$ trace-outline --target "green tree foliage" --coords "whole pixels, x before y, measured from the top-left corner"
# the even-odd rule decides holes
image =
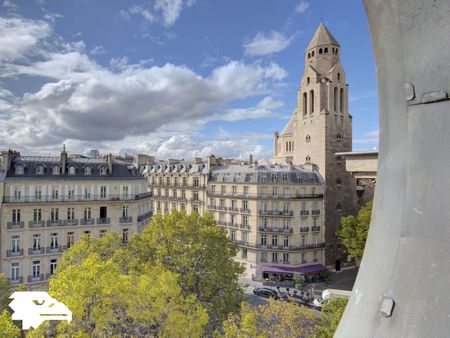
[[[11,318],[11,316],[8,310],[4,309],[2,313],[1,311],[0,318],[0,337],[5,338],[18,338],[22,337],[21,331],[13,322]]]
[[[317,327],[315,334],[316,338],[332,338],[338,326],[340,320],[345,310],[348,300],[344,298],[338,298],[327,301],[325,305],[322,308],[322,315],[320,323]]]
[[[260,338],[297,337],[309,337],[313,336],[319,322],[317,313],[309,308],[286,302],[273,300],[269,300],[267,305],[260,305],[258,310],[247,303],[242,303],[240,315],[230,315],[228,319],[223,323],[223,333],[216,332],[215,337],[238,338],[251,338],[255,337]]]
[[[369,202],[359,211],[357,217],[352,216],[342,217],[339,229],[337,232],[337,235],[343,245],[347,250],[348,253],[356,259],[361,259],[363,254],[366,241],[370,224],[372,208],[373,203]]]
[[[0,273],[0,313],[4,310],[9,308],[8,305],[11,301],[9,298],[13,291],[13,289],[8,279],[4,273]]]

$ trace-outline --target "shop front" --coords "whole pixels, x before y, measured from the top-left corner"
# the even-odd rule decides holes
[[[313,283],[321,281],[321,272],[328,269],[322,264],[309,264],[311,265],[293,266],[263,265],[262,268],[263,284],[269,286],[275,286],[294,287],[295,283],[295,279],[300,276],[304,277],[306,283]]]

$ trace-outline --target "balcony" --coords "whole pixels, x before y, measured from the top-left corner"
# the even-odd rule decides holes
[[[227,224],[228,223],[222,220],[218,220],[220,221],[217,221],[217,224],[222,226],[226,226]]]
[[[249,209],[240,208],[240,212],[243,213],[250,214],[251,212],[251,210]]]
[[[152,212],[148,212],[142,215],[139,215],[137,218],[137,222],[142,222],[148,220],[152,217]]]
[[[238,228],[238,224],[229,222],[226,224],[230,227],[238,229],[236,228]]]
[[[77,226],[78,224],[78,220],[76,219],[66,219],[68,220],[64,220],[64,225],[67,226]]]
[[[146,192],[144,193],[136,194],[135,196],[135,200],[140,200],[145,199],[151,197],[152,197],[152,193],[150,192]]]
[[[215,205],[208,205],[208,209],[211,210],[217,210],[217,206]]]
[[[7,222],[7,229],[20,229],[24,228],[24,222],[22,221],[18,221],[16,222]]]
[[[97,224],[100,225],[109,225],[110,223],[110,217],[104,217],[102,218],[97,218]]]
[[[309,227],[301,227],[300,230],[300,232],[309,232]]]
[[[287,211],[269,210],[259,210],[259,215],[264,216],[270,216],[287,217],[293,217],[293,211]]]
[[[46,253],[59,253],[63,251],[63,247],[61,246],[50,246],[46,248]]]
[[[312,210],[311,214],[313,215],[311,216],[316,216],[320,215],[320,210],[318,209],[314,209],[316,210]]]
[[[62,220],[48,220],[47,223],[47,227],[50,227],[63,226],[63,224]]]
[[[217,210],[221,211],[225,211],[228,209],[224,206],[219,206],[218,205]]]
[[[23,251],[25,250],[21,249],[17,249],[13,250],[7,250],[7,257],[16,257],[23,256]]]
[[[9,203],[13,204],[18,203],[36,203],[59,202],[59,203],[66,202],[71,202],[112,201],[127,201],[140,200],[152,197],[152,192],[145,192],[145,193],[121,195],[101,195],[103,194],[96,195],[92,194],[84,195],[75,195],[59,196],[55,198],[51,195],[44,195],[37,197],[34,195],[22,196],[21,198],[17,198],[13,196],[4,196],[4,203]]]
[[[264,227],[260,226],[259,229],[260,232],[265,232],[282,233],[293,233],[293,228],[291,227],[287,228],[269,227]]]
[[[43,247],[39,248],[29,248],[28,251],[28,255],[30,256],[37,255],[41,255],[45,253],[45,251]]]
[[[95,225],[95,219],[93,218],[84,218],[80,220],[80,225]]]
[[[240,224],[239,227],[240,229],[249,230],[250,230],[250,226],[247,224],[248,225]]]
[[[45,221],[29,221],[29,228],[40,228],[45,226]]]
[[[230,212],[234,212],[235,213],[239,212],[239,209],[238,208],[228,207],[228,211]]]
[[[308,216],[310,213],[310,211],[308,210],[301,210],[300,212],[300,216]]]
[[[10,284],[15,285],[22,284],[23,282],[23,276],[17,276],[19,277],[12,279],[14,278],[10,278],[8,279],[10,283]]]
[[[319,232],[320,230],[320,226],[313,226],[312,228],[311,226],[311,231],[314,232]]]
[[[28,283],[34,283],[43,282],[44,280],[44,275],[42,274],[38,274],[40,275],[29,275],[28,278]]]
[[[310,244],[302,245],[299,247],[301,251],[302,250],[313,249],[319,248],[323,248],[325,247],[325,243],[317,243],[315,244]]]
[[[119,219],[119,223],[122,224],[127,224],[132,223],[132,217],[130,216],[128,217],[120,217]]]

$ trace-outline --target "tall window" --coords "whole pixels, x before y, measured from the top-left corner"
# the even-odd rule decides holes
[[[50,217],[51,221],[55,221],[59,220],[59,209],[57,208],[51,208],[51,210]]]
[[[72,207],[73,208],[68,208],[67,211],[67,219],[70,220],[74,220],[75,217],[74,212],[74,208]]]
[[[14,223],[16,223],[20,222],[21,218],[21,210],[19,209],[13,209],[12,212],[12,222]]]
[[[285,235],[284,238],[283,244],[284,248],[288,248],[289,246],[289,236]]]
[[[57,259],[51,259],[50,262],[50,275],[53,275],[55,273],[57,265]]]
[[[11,270],[10,277],[12,281],[14,281],[18,280],[20,276],[20,272],[19,263],[12,263],[11,266]]]
[[[127,206],[123,206],[122,209],[122,217],[124,218],[128,218],[129,212],[129,207]]]
[[[244,196],[248,196],[249,187],[248,186],[244,186],[243,188],[243,192]]]
[[[248,209],[248,201],[244,200],[246,201],[242,201],[242,207],[243,211],[247,211]]]
[[[303,93],[303,114],[304,116],[307,115],[307,93]]]
[[[59,186],[52,186],[52,198],[53,200],[57,200],[59,197]]]
[[[41,235],[39,234],[33,234],[32,241],[32,249],[35,250],[40,250],[41,248]]]
[[[272,245],[273,247],[277,247],[278,245],[278,237],[277,235],[273,235],[272,238]]]
[[[314,90],[311,90],[310,93],[310,113],[314,113]]]
[[[32,264],[32,278],[39,278],[40,276],[40,261],[33,261]]]
[[[107,188],[106,186],[100,186],[100,198],[104,199],[106,198],[106,194]]]
[[[34,196],[35,200],[41,200],[42,198],[42,190],[41,186],[36,186],[35,188],[35,192]]]
[[[200,183],[199,185],[200,182],[199,177],[194,177],[193,179],[193,183],[194,187],[199,187]]]
[[[11,252],[19,252],[20,250],[20,235],[15,235],[11,236],[10,244],[10,248]]]
[[[231,240],[236,240],[236,230],[232,229],[230,233],[230,236]]]
[[[69,186],[68,189],[68,193],[67,191],[68,197],[68,199],[72,200],[75,199],[75,186]]]
[[[289,262],[289,253],[283,253],[283,263],[288,264]]]
[[[261,252],[261,262],[265,262],[263,263],[267,262],[267,252]]]
[[[42,209],[34,209],[33,212],[33,220],[34,222],[38,222],[41,221],[42,217]]]
[[[340,90],[340,112],[343,113],[344,99],[344,91],[342,87]]]
[[[249,226],[248,225],[248,216],[242,216],[242,225],[245,227]]]
[[[84,207],[84,219],[90,219],[91,217],[91,209],[90,207],[86,207],[85,209]]]
[[[337,112],[338,110],[337,103],[338,105],[338,88],[336,87],[334,87],[334,111]]]
[[[67,247],[70,248],[73,244],[74,246],[75,241],[75,237],[74,232],[68,232],[67,235]]]
[[[60,169],[58,165],[54,165],[56,166],[53,166],[52,170],[52,174],[55,175],[59,175],[60,171]]]
[[[248,232],[244,231],[243,233],[242,231],[242,240],[244,243],[248,243]]]
[[[122,195],[124,198],[128,198],[129,191],[129,187],[127,186],[122,186]]]
[[[266,235],[261,235],[261,246],[266,246],[267,244],[267,239]]]
[[[273,263],[277,263],[278,261],[278,254],[276,253],[272,253],[272,261]]]
[[[57,248],[58,246],[59,238],[59,234],[57,233],[51,233],[50,236],[50,247],[53,248]]]
[[[85,186],[84,189],[84,198],[86,199],[90,199],[91,197],[92,189],[91,191],[91,186]]]
[[[14,200],[19,201],[21,200],[22,196],[22,188],[17,186],[15,187],[14,188]]]
[[[122,241],[123,243],[127,243],[128,241],[129,229],[125,228],[127,229],[122,229]]]
[[[100,231],[99,238],[100,236],[100,238],[106,235],[107,231],[108,230],[103,229],[101,230]]]

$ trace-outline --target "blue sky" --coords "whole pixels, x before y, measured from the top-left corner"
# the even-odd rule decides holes
[[[304,0],[252,1],[160,0],[142,1],[92,0],[53,1],[45,0],[7,1],[2,3],[0,21],[0,148],[16,148],[26,153],[46,153],[58,151],[65,142],[69,151],[83,153],[92,148],[105,152],[149,153],[161,158],[188,158],[213,154],[225,157],[247,157],[250,152],[257,158],[271,158],[273,148],[273,132],[283,128],[296,106],[296,93],[304,65],[303,53],[322,19],[341,45],[341,58],[350,88],[350,112],[353,116],[353,150],[374,149],[378,143],[378,122],[375,69],[367,23],[363,7],[360,1]]]

